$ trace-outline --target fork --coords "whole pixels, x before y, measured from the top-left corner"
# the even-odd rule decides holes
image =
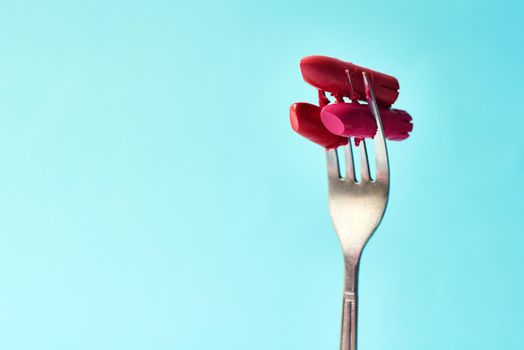
[[[344,148],[345,166],[345,176],[339,175],[344,172],[339,166],[338,156],[336,149],[327,150],[327,160],[329,199],[329,208],[332,221],[340,242],[344,258],[344,283],[342,324],[340,344],[340,350],[357,350],[357,304],[359,263],[363,249],[379,225],[385,212],[389,194],[389,164],[385,139],[378,108],[372,87],[365,72],[363,72],[363,78],[366,91],[366,99],[377,124],[377,132],[374,139],[376,172],[373,180],[370,176],[370,170],[365,141],[361,141],[358,147],[360,151],[360,180],[357,182],[353,160],[351,139]]]

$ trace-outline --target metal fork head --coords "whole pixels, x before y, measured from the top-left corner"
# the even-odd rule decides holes
[[[340,171],[337,153],[334,148],[327,151],[328,184],[329,190],[329,207],[332,220],[343,250],[345,261],[356,269],[363,249],[365,245],[380,223],[386,207],[389,193],[389,167],[387,149],[378,108],[374,96],[373,91],[364,72],[364,80],[368,104],[377,124],[377,132],[374,140],[376,172],[373,180],[370,176],[370,170],[365,142],[361,141],[358,147],[360,151],[360,181],[356,181],[352,152],[351,140],[344,150],[345,164],[345,171]],[[339,173],[346,173],[341,177]]]

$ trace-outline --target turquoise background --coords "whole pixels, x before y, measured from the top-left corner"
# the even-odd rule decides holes
[[[328,216],[324,154],[322,149],[293,133],[288,123],[288,106],[295,101],[315,101],[316,92],[301,79],[297,61],[304,55],[323,54],[343,58],[399,77],[402,89],[396,105],[414,115],[415,131],[407,142],[390,143],[392,183],[389,207],[382,225],[364,253],[361,275],[360,349],[523,349],[524,306],[522,205],[524,160],[523,115],[520,107],[524,97],[522,3],[517,1],[375,1],[371,2],[267,1],[2,1],[0,5],[0,348],[9,350],[202,349],[338,349],[343,259]]]

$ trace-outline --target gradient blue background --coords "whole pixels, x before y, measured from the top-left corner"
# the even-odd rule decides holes
[[[299,2],[230,0],[226,1],[1,1],[0,11],[0,348],[9,350],[202,349],[338,349],[343,260],[327,211],[324,155],[322,149],[291,132],[287,110],[294,101],[315,101],[315,91],[300,79],[298,58],[315,53],[344,58],[397,76],[402,87],[397,106],[408,110],[415,118],[415,132],[407,142],[390,144],[392,186],[389,207],[382,225],[364,254],[361,276],[360,344],[362,349],[522,349],[524,345],[522,233],[524,151],[522,103],[524,96],[522,6],[518,1],[450,1]]]

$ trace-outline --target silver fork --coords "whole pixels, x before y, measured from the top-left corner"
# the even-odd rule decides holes
[[[336,150],[332,149],[327,151],[328,184],[329,190],[329,207],[332,221],[339,239],[343,251],[345,271],[344,284],[341,341],[340,350],[357,350],[357,302],[359,263],[362,252],[366,244],[379,225],[385,212],[389,193],[389,167],[387,149],[378,108],[372,88],[365,71],[363,75],[368,104],[377,124],[377,132],[374,139],[375,151],[376,174],[374,179],[370,179],[370,170],[365,142],[361,141],[359,146],[360,152],[360,182],[356,180],[350,141],[344,148],[345,160],[345,176],[340,177],[339,163]]]

